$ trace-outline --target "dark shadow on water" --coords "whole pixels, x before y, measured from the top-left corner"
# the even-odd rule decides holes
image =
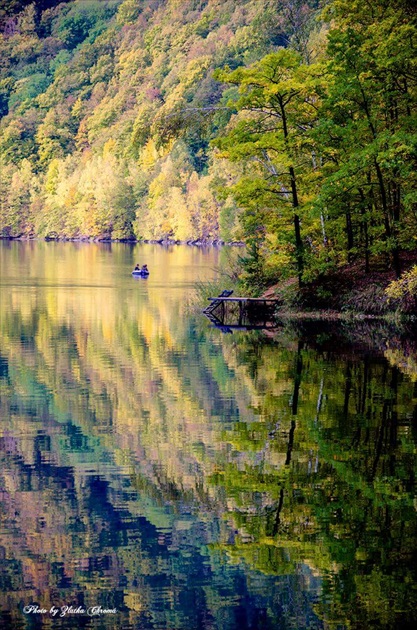
[[[306,320],[286,323],[285,328],[291,331],[310,348],[337,354],[342,357],[354,354],[382,354],[386,351],[395,349],[408,355],[417,354],[417,332],[416,327],[412,322],[402,323],[393,323],[385,321],[365,320],[345,321]]]

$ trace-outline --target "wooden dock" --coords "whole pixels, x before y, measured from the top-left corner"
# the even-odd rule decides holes
[[[270,322],[276,306],[280,304],[280,300],[272,298],[255,298],[231,296],[232,291],[224,291],[219,296],[207,298],[211,302],[202,312],[218,326],[227,326],[235,328],[248,327],[252,326],[256,323],[265,325]]]

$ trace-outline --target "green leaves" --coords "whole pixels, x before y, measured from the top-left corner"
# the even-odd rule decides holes
[[[221,7],[212,0],[196,7],[191,0],[173,5],[124,2],[79,1],[44,10],[42,2],[23,10],[20,1],[10,6],[12,21],[0,39],[0,53],[4,62],[0,71],[0,152],[19,170],[22,159],[29,159],[35,172],[42,172],[36,208],[44,208],[48,167],[55,159],[61,160],[60,174],[67,172],[64,163],[69,157],[77,172],[101,157],[106,145],[118,162],[116,170],[127,187],[135,180],[133,210],[142,218],[145,211],[153,239],[163,236],[157,227],[166,224],[173,237],[188,233],[194,238],[243,238],[251,246],[256,233],[259,260],[256,269],[245,275],[246,286],[253,282],[257,292],[263,284],[296,274],[300,284],[316,279],[334,267],[359,258],[368,270],[387,261],[401,274],[401,250],[414,248],[417,231],[416,36],[416,17],[406,0],[377,0],[371,5],[337,0],[328,3],[322,17],[328,24],[314,20],[318,2],[257,2],[246,0],[244,9],[234,0]],[[151,192],[170,156],[181,174],[181,184],[165,187],[156,207]],[[161,221],[161,213],[171,214],[181,199],[181,222]],[[180,160],[172,154],[178,146],[186,146]],[[132,209],[125,206],[126,221],[130,226]],[[64,188],[71,189],[73,182],[69,173]]]
[[[234,105],[239,111],[235,119],[231,121],[227,135],[215,141],[221,156],[244,164],[244,174],[239,183],[231,190],[237,202],[248,212],[258,208],[263,210],[262,225],[265,237],[263,245],[264,265],[268,258],[288,261],[288,257],[279,254],[281,245],[288,254],[286,236],[289,230],[293,230],[293,262],[301,285],[305,268],[305,249],[308,243],[302,233],[301,222],[308,229],[313,225],[308,223],[311,187],[315,177],[311,175],[317,166],[311,156],[311,131],[316,121],[321,79],[319,67],[303,65],[300,54],[293,50],[281,49],[275,53],[270,54],[248,68],[241,68],[229,73],[219,73],[218,77],[227,82],[238,85],[240,97]],[[284,273],[284,269],[276,268],[277,273]],[[269,234],[279,237],[270,239]],[[249,240],[250,232],[246,232]]]
[[[357,2],[333,1],[322,15],[332,23],[327,40],[327,57],[315,64],[305,65],[298,52],[282,48],[249,67],[218,73],[219,80],[237,85],[240,97],[232,104],[239,112],[232,120],[226,135],[214,141],[222,157],[242,164],[243,174],[239,183],[230,189],[244,213],[262,209],[262,226],[264,230],[264,261],[277,256],[280,247],[285,247],[281,237],[294,222],[293,259],[300,282],[311,279],[336,265],[361,257],[368,271],[373,260],[380,262],[381,254],[388,255],[398,275],[401,268],[400,251],[410,247],[410,232],[417,234],[417,218],[415,214],[416,168],[415,110],[417,77],[414,51],[417,43],[416,19],[408,11],[407,3],[398,2],[394,7],[384,0],[380,0],[369,7]],[[277,274],[283,274],[285,269],[276,268]]]

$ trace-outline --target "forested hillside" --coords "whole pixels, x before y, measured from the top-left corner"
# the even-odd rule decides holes
[[[5,237],[32,236],[59,238],[206,240],[244,240],[248,245],[245,267],[246,283],[264,285],[276,278],[297,274],[300,286],[344,264],[360,261],[365,271],[382,264],[401,275],[405,252],[417,249],[416,8],[414,0],[334,1],[296,0],[73,0],[58,3],[54,0],[39,0],[29,3],[17,0],[0,4],[0,169],[1,234]]]

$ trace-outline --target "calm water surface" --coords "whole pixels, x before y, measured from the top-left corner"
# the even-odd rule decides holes
[[[0,394],[0,628],[203,629],[405,628],[416,620],[416,519],[417,355],[412,337],[399,337],[391,330],[284,326],[273,334],[255,331],[224,334],[199,315],[191,315],[185,306],[196,280],[214,278],[221,253],[194,248],[150,246],[0,242]],[[151,270],[149,279],[135,279],[129,274],[135,263],[147,263]]]

